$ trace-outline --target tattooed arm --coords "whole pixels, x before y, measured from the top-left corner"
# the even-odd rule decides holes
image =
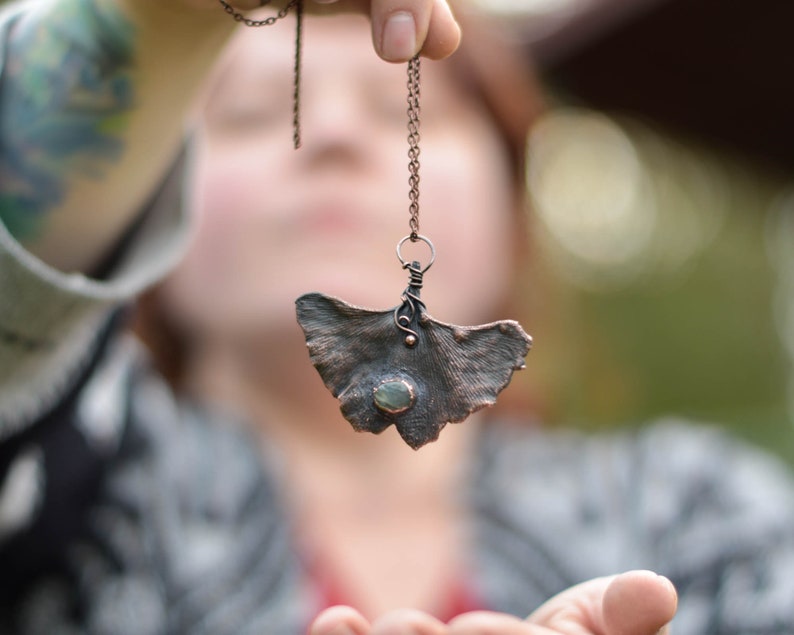
[[[198,84],[234,25],[219,11],[196,11],[167,0],[49,0],[31,4],[14,23],[7,46],[5,71],[0,89],[0,220],[25,247],[46,262],[64,271],[90,271],[122,233],[170,162],[180,142],[183,117]]]
[[[0,88],[0,220],[29,251],[60,270],[89,272],[128,225],[171,160],[179,144],[184,113],[196,88],[235,23],[221,11],[217,0],[41,0],[31,4],[14,26],[6,53],[6,69]],[[345,0],[332,3],[330,10],[366,10],[371,13],[375,46],[380,55],[395,62],[407,59],[405,50],[391,48],[383,35],[388,16],[407,10],[413,13],[417,27],[415,47],[434,59],[452,53],[460,33],[444,0],[373,1]],[[249,8],[262,4],[257,0],[233,0],[235,6]]]

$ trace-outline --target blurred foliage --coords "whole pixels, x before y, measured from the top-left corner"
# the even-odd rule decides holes
[[[570,256],[533,213],[532,285],[522,296],[533,319],[527,326],[536,341],[530,358],[528,378],[543,416],[552,423],[595,429],[638,424],[669,415],[725,425],[736,434],[769,449],[794,463],[794,431],[791,395],[794,364],[781,342],[782,322],[775,320],[774,300],[781,271],[776,271],[767,249],[768,218],[780,193],[790,185],[784,179],[735,157],[721,156],[671,141],[667,158],[672,166],[693,156],[707,167],[720,167],[709,172],[724,196],[712,197],[708,203],[722,206],[719,229],[686,262],[673,269],[647,267],[623,284],[594,286],[569,275]],[[641,155],[645,144],[658,145],[662,133],[628,125]],[[665,201],[657,210],[661,218],[677,213]],[[713,213],[695,206],[686,213]],[[649,170],[667,169],[651,162]]]

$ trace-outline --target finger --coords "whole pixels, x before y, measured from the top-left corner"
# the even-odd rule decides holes
[[[677,594],[673,585],[668,579],[649,571],[632,571],[617,576],[611,581],[604,594],[602,613],[604,627],[607,635],[654,635],[667,626],[674,616],[677,608]]]
[[[369,631],[369,623],[363,616],[351,607],[343,606],[336,606],[325,610],[318,615],[313,621],[308,630],[308,635],[366,635]]]
[[[590,580],[567,589],[547,601],[532,613],[526,620],[531,623],[541,625],[556,631],[563,633],[584,632],[590,631],[597,632],[603,632],[602,608],[604,595],[614,577],[604,577]]]
[[[442,59],[452,54],[458,48],[461,38],[461,31],[447,0],[400,0],[395,4],[387,4],[386,0],[314,0],[306,6],[309,11],[320,14],[353,13],[370,14],[373,40],[376,52],[385,60],[395,62],[406,62],[418,52],[431,59]],[[257,2],[260,0],[236,0],[236,2]]]
[[[544,626],[556,632],[569,633],[597,632],[609,635],[654,635],[670,621],[675,613],[677,602],[675,590],[669,580],[650,571],[633,571],[615,576],[593,579],[570,588],[547,601],[528,617],[528,622]]]
[[[409,60],[419,51],[427,33],[432,12],[432,3],[428,0],[399,0],[399,2],[389,3],[373,1],[371,10],[373,43],[378,54],[386,60],[394,62],[404,62]]]
[[[436,60],[442,59],[452,54],[459,46],[461,39],[461,30],[446,0],[435,0],[433,6],[427,34],[421,53],[426,57]]]
[[[432,54],[436,58],[445,57],[454,51],[460,39],[460,30],[452,15],[446,0],[399,0],[395,2],[386,2],[382,0],[373,0],[371,7],[372,33],[376,51],[385,60],[395,62],[405,62],[421,51]],[[432,41],[428,43],[428,35],[432,35]]]
[[[449,622],[448,627],[448,635],[489,635],[493,634],[504,635],[552,635],[552,631],[540,626],[532,624],[513,616],[485,611],[477,611],[460,615]]]
[[[368,635],[445,635],[446,627],[442,622],[426,613],[410,609],[400,609],[389,612],[374,621]]]

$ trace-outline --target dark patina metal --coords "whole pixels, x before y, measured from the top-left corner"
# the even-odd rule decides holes
[[[354,306],[339,299],[316,293],[303,294],[296,302],[298,321],[304,331],[311,360],[328,388],[339,400],[342,413],[356,430],[380,433],[393,423],[407,444],[416,449],[438,438],[440,431],[446,424],[462,421],[472,413],[495,402],[497,395],[509,382],[513,372],[524,367],[524,358],[531,347],[531,339],[516,321],[507,320],[471,327],[462,327],[439,322],[427,314],[416,287],[410,285],[403,295],[403,304],[394,309],[379,311]],[[376,399],[377,392],[383,385],[398,381],[409,388],[411,402],[407,406]],[[416,335],[412,345],[406,341],[406,329]],[[410,294],[413,310],[406,310],[406,297]],[[396,324],[395,316],[405,317],[401,324]]]

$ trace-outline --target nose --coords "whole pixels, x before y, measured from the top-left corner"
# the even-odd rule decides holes
[[[315,82],[305,93],[301,111],[301,123],[304,147],[306,151],[306,155],[314,160],[320,160],[332,157],[336,160],[343,158],[350,160],[363,160],[367,150],[367,120],[360,95],[354,86],[340,78],[330,75],[319,82]]]

